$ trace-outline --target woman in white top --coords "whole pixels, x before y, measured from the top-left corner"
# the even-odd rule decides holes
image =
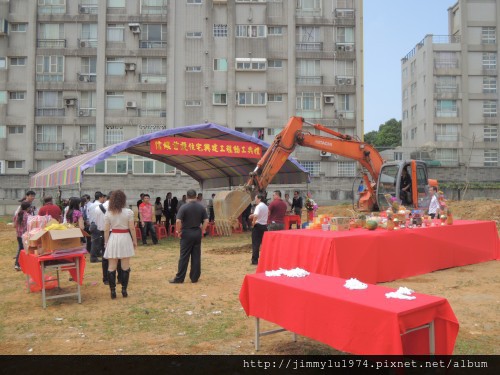
[[[430,187],[431,201],[428,210],[428,212],[432,219],[434,219],[438,213],[439,209],[439,204],[437,196],[437,191],[438,193],[437,187],[433,186]]]
[[[126,196],[122,190],[115,190],[110,196],[108,209],[104,217],[104,238],[105,252],[103,257],[109,260],[108,269],[108,277],[111,294],[112,299],[116,298],[116,272],[118,260],[121,260],[121,266],[123,270],[121,283],[122,287],[122,297],[128,297],[127,289],[130,272],[130,257],[134,256],[137,245],[137,241],[134,223],[134,215],[132,210],[125,208],[126,204]]]

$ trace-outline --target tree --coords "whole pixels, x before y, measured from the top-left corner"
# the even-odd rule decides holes
[[[366,142],[376,147],[391,147],[391,148],[399,146],[402,144],[402,137],[401,132],[402,122],[397,120],[393,118],[384,123],[380,125],[378,131],[373,131],[366,133],[364,138]]]

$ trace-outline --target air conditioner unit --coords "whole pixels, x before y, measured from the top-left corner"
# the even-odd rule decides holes
[[[88,48],[90,47],[90,43],[87,41],[80,41],[80,47],[83,48]]]
[[[82,6],[79,6],[79,13],[82,14],[86,14],[90,13],[90,8]]]
[[[79,145],[78,148],[79,153],[82,154],[80,153],[84,153],[88,152],[88,145]]]
[[[323,157],[331,157],[332,155],[332,153],[324,151],[320,151],[320,156]]]
[[[66,98],[65,101],[65,105],[69,107],[70,106],[74,106],[76,104],[76,100],[78,99],[74,98]]]
[[[137,107],[137,103],[134,101],[129,101],[127,102],[126,103],[126,108],[135,108]]]
[[[354,46],[352,45],[345,45],[344,48],[345,46],[344,50],[347,52],[352,52],[354,50]]]
[[[326,96],[325,94],[324,99],[324,103],[327,104],[334,104],[334,96]]]
[[[160,117],[166,117],[166,111],[161,111],[160,113]]]
[[[136,69],[136,64],[134,63],[125,63],[125,70],[128,71],[135,71]]]
[[[337,48],[338,51],[344,51],[346,50],[346,46],[344,45],[338,45]]]
[[[344,117],[344,113],[339,113],[337,116],[338,119],[343,119]]]
[[[78,74],[78,80],[81,82],[89,82],[89,76],[80,74]]]
[[[5,169],[6,161],[4,160],[0,160],[0,174],[5,174]]]
[[[81,117],[86,117],[90,116],[90,111],[85,109],[80,109],[78,113],[78,116]]]
[[[343,77],[337,77],[336,80],[337,85],[345,85],[346,83],[346,79]]]
[[[63,151],[64,156],[66,157],[73,156],[74,150],[71,148],[64,148]]]
[[[354,79],[350,78],[346,78],[345,80],[345,84],[348,85],[353,85],[354,83]]]
[[[139,34],[141,31],[140,24],[138,23],[129,23],[129,29],[135,34]]]

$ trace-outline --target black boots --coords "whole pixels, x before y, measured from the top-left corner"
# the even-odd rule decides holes
[[[116,297],[116,270],[114,271],[108,271],[108,280],[111,293],[111,299],[115,299]]]
[[[129,280],[130,272],[131,271],[130,268],[127,270],[123,270],[122,273],[122,280],[121,284],[122,286],[122,290],[121,292],[123,297],[128,297],[127,288]]]

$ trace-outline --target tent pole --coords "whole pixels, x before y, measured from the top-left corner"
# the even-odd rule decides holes
[[[82,196],[81,191],[81,182],[78,182],[78,186],[79,196],[80,198]]]

